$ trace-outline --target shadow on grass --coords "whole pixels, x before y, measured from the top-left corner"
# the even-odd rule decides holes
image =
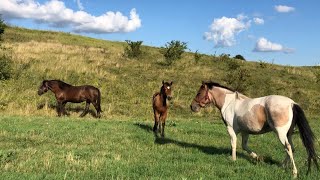
[[[65,107],[65,110],[64,115],[69,116],[70,114],[68,112],[82,113],[84,110],[85,106],[81,107],[82,106],[78,106],[74,107]],[[88,112],[88,114],[92,115],[93,117],[97,118],[97,115],[95,111],[91,109],[89,109]],[[57,106],[53,104],[48,104],[48,108],[57,110]],[[45,106],[45,104],[43,103],[39,104],[38,103],[37,109],[39,110],[44,108]]]
[[[211,155],[219,155],[230,154],[231,156],[231,148],[220,148],[212,146],[206,146],[193,143],[185,142],[164,137],[165,138],[158,137],[157,134],[154,134],[152,129],[154,129],[149,125],[139,123],[135,123],[134,125],[148,132],[153,133],[155,137],[155,139],[154,143],[157,144],[161,145],[170,144],[174,144],[180,147],[185,148],[194,148],[199,150],[203,152],[204,153]],[[272,159],[271,157],[263,157],[263,156],[257,160],[252,159],[250,156],[241,152],[237,152],[237,157],[240,157],[245,159],[254,164],[257,164],[261,162],[266,163],[272,165],[276,165],[281,166],[281,163]]]

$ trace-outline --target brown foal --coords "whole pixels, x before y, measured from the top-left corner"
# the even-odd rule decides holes
[[[171,100],[172,96],[171,95],[172,89],[171,87],[173,82],[166,82],[162,81],[162,86],[160,90],[160,92],[155,93],[153,96],[152,103],[153,101],[154,120],[154,125],[153,130],[156,136],[159,129],[160,131],[161,137],[164,137],[164,131],[165,123],[167,116],[168,112],[168,108],[167,99],[170,100]]]

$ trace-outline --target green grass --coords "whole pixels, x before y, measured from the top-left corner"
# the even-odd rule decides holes
[[[280,167],[285,155],[284,150],[276,136],[272,133],[256,136],[251,136],[249,146],[265,159],[260,162],[255,162],[239,147],[237,151],[237,161],[233,162],[230,156],[230,140],[223,123],[218,118],[212,121],[204,120],[168,120],[166,128],[166,139],[155,138],[151,130],[152,122],[138,119],[120,120],[101,120],[81,118],[59,118],[37,117],[3,116],[0,120],[1,129],[0,134],[0,155],[1,165],[0,179],[7,179],[129,179],[232,179],[291,179],[291,168],[287,169]],[[305,176],[307,167],[305,163],[306,153],[298,134],[294,134],[294,142],[296,149],[295,157],[300,179],[319,179],[320,175],[313,166],[312,172],[309,176]],[[310,123],[316,135],[319,136],[320,126],[313,119]],[[238,148],[241,139],[239,135]],[[318,149],[320,144],[315,142]]]
[[[273,133],[251,137],[249,146],[265,158],[263,162],[252,161],[246,153],[238,147],[238,161],[232,162],[230,156],[230,140],[225,127],[220,119],[220,113],[214,108],[210,107],[196,114],[191,112],[189,106],[203,80],[212,80],[232,88],[232,84],[228,84],[229,75],[235,71],[230,68],[235,61],[250,74],[246,80],[244,93],[252,98],[273,94],[288,96],[300,104],[311,119],[311,124],[316,135],[320,136],[320,127],[317,121],[320,103],[319,67],[302,67],[282,66],[264,62],[244,62],[211,55],[202,55],[200,60],[196,61],[193,53],[184,53],[181,59],[168,66],[158,47],[142,46],[142,56],[137,59],[129,59],[123,56],[125,43],[100,40],[67,33],[32,30],[14,27],[10,27],[5,30],[3,45],[6,49],[0,49],[0,54],[4,53],[12,57],[13,64],[12,79],[0,82],[0,141],[1,179],[151,179],[257,179],[291,179],[291,170],[279,167],[285,155],[285,151]],[[77,118],[86,104],[66,104],[70,117],[56,118],[55,98],[51,91],[39,97],[36,92],[43,79],[59,79],[74,85],[90,84],[99,88],[102,96],[102,120],[97,120],[89,114],[83,118]],[[160,89],[162,80],[173,80],[173,99],[170,103],[169,118],[166,128],[167,137],[163,140],[156,139],[151,131],[153,116],[151,102],[152,95]],[[296,149],[295,158],[301,179],[320,179],[318,173],[314,172],[309,176],[305,176],[306,168],[305,161],[306,153],[297,133],[294,137]],[[316,142],[317,150],[320,142]]]

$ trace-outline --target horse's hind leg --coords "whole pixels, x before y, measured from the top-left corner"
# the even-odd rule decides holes
[[[292,163],[293,167],[293,176],[296,177],[297,177],[297,169],[294,161],[292,147],[290,143],[289,142],[287,135],[287,131],[286,130],[285,132],[283,127],[281,128],[276,128],[278,135],[279,139],[284,146],[287,153],[287,156],[289,156],[290,159]],[[285,158],[287,159],[287,157]]]
[[[90,102],[86,102],[86,104],[85,108],[83,112],[80,116],[80,117],[84,117],[88,112],[90,104]]]
[[[101,109],[100,104],[99,104],[96,102],[94,102],[93,105],[95,107],[97,114],[97,118],[100,118],[101,117],[100,112],[101,114]]]
[[[250,149],[249,149],[247,145],[248,141],[249,135],[248,133],[241,133],[242,137],[242,147],[246,152],[247,150],[247,152],[252,158],[257,159],[257,157],[258,157],[256,153],[255,153]]]

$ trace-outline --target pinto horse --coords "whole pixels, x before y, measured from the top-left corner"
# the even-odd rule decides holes
[[[318,169],[317,155],[314,146],[314,136],[303,112],[299,105],[289,98],[287,97],[277,95],[273,95],[257,98],[250,98],[231,89],[214,82],[203,82],[196,96],[191,104],[191,111],[198,112],[202,108],[211,103],[213,103],[220,111],[224,122],[227,127],[228,132],[231,138],[232,154],[232,159],[236,161],[236,150],[237,134],[242,133],[242,148],[249,153],[252,158],[258,158],[257,154],[248,148],[247,144],[249,134],[262,134],[273,130],[277,135],[280,141],[284,147],[287,155],[284,161],[284,165],[287,166],[290,158],[293,168],[293,176],[297,177],[297,170],[293,156],[294,147],[292,141],[292,136],[295,125],[299,127],[300,136],[308,154],[308,174],[310,170],[311,161],[313,161]]]
[[[99,89],[93,86],[88,85],[80,86],[73,86],[62,81],[58,80],[44,80],[41,84],[38,90],[38,95],[41,95],[50,90],[54,93],[57,101],[57,108],[58,116],[61,116],[61,113],[65,113],[65,109],[64,108],[67,102],[78,103],[80,103],[86,101],[86,105],[84,110],[82,114],[79,116],[81,117],[85,116],[88,112],[90,104],[91,102],[95,108],[97,112],[97,117],[99,118],[101,117],[100,113],[102,112],[100,104],[101,100],[101,97]]]
[[[155,93],[153,96],[152,100],[154,115],[154,125],[153,130],[156,136],[158,130],[159,128],[161,135],[161,137],[164,137],[164,131],[165,123],[167,116],[168,112],[168,108],[167,99],[170,100],[171,100],[172,96],[171,97],[172,87],[171,89],[173,82],[166,82],[162,81],[162,86],[160,90],[160,92]]]

